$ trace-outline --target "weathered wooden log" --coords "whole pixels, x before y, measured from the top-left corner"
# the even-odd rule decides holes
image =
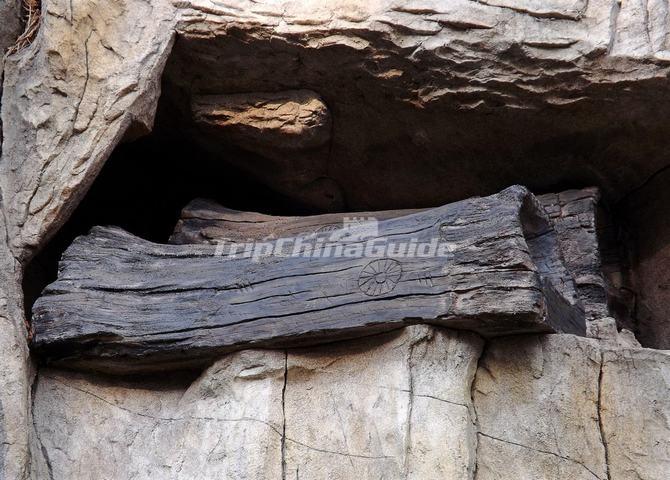
[[[564,261],[574,280],[579,297],[585,309],[587,322],[610,316],[609,301],[617,302],[616,292],[608,292],[608,284],[604,276],[600,241],[598,231],[600,221],[598,209],[600,193],[596,187],[577,190],[570,190],[554,194],[545,194],[537,197],[552,221],[557,234]],[[619,261],[617,257],[608,268],[618,269]],[[607,249],[607,238],[602,243]]]
[[[563,191],[559,193],[539,195],[537,199],[543,207],[553,224],[565,265],[575,282],[579,298],[586,312],[587,326],[589,321],[610,316],[608,304],[610,300],[602,270],[599,240],[597,233],[597,207],[600,192],[595,188],[584,189]],[[170,243],[181,244],[214,244],[223,240],[239,242],[251,240],[319,232],[341,228],[347,217],[366,217],[373,216],[381,220],[414,213],[421,210],[402,210],[371,212],[326,214],[300,217],[281,217],[228,209],[213,201],[204,199],[195,199],[182,210],[180,218],[170,239]]]
[[[340,248],[341,256],[305,255],[267,256],[257,260],[229,252],[215,256],[219,247],[208,245],[161,245],[150,243],[118,229],[95,227],[89,235],[77,238],[63,256],[58,280],[48,286],[33,308],[33,347],[48,360],[73,367],[123,373],[191,366],[204,363],[225,352],[246,347],[281,347],[310,344],[368,334],[420,322],[473,330],[487,336],[531,332],[585,333],[584,312],[576,297],[573,281],[562,262],[553,227],[535,198],[523,187],[512,187],[496,195],[472,199],[379,222],[376,234],[366,241],[356,237],[341,237],[333,245]],[[435,244],[443,248],[429,255],[400,255],[400,245]],[[394,251],[385,251],[379,259],[359,255],[365,245],[385,246],[385,242],[394,242]]]
[[[179,220],[170,239],[171,244],[217,244],[223,240],[238,242],[257,241],[269,238],[276,238],[312,234],[318,235],[334,231],[343,227],[345,219],[356,219],[373,217],[379,221],[407,215],[421,211],[416,209],[347,213],[336,213],[306,216],[276,216],[235,210],[224,207],[217,203],[206,199],[195,199],[182,210]]]

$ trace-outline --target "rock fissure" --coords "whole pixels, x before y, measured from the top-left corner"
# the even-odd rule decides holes
[[[286,464],[286,430],[287,426],[286,413],[286,394],[288,383],[288,350],[284,350],[284,368],[283,383],[281,393],[281,405],[282,419],[281,442],[280,446],[281,450],[281,470],[282,480],[286,480],[287,476]]]
[[[414,373],[413,356],[415,348],[418,342],[425,341],[427,340],[423,338],[417,341],[411,340],[407,353],[407,359],[406,363],[407,367],[408,383],[408,397],[407,416],[405,420],[405,433],[403,467],[404,478],[407,480],[409,478],[411,466],[410,464],[412,452],[412,417],[414,405],[414,398],[415,394],[414,385]]]
[[[31,408],[32,428],[38,444],[42,457],[46,465],[49,480],[54,480],[53,469],[48,451],[42,441],[40,432],[36,423],[34,414],[35,408],[36,391],[40,380],[40,376],[39,372],[36,372],[31,389]],[[31,457],[36,456],[31,450]]]
[[[80,133],[85,130],[85,127],[81,129],[77,127],[81,106],[85,98],[87,93],[90,76],[89,42],[95,30],[92,26],[88,36],[84,42],[84,59],[85,77],[82,92],[75,106],[72,124],[72,129],[73,133]]]
[[[470,404],[468,409],[470,421],[472,426],[473,432],[469,440],[473,453],[473,461],[469,468],[471,475],[470,480],[477,480],[478,476],[479,450],[479,438],[480,428],[475,398],[475,391],[478,372],[487,348],[488,341],[484,340],[483,342],[474,368],[474,372],[470,381],[469,389],[470,395]]]
[[[477,3],[493,8],[499,8],[503,10],[508,10],[512,12],[524,14],[540,19],[558,20],[579,21],[582,17],[588,5],[588,0],[584,1],[584,6],[579,10],[572,13],[555,9],[549,9],[545,11],[534,10],[530,8],[524,8],[520,6],[515,6],[499,2],[494,2],[487,0],[471,0]]]
[[[603,352],[601,352],[600,359],[600,365],[598,379],[598,387],[597,408],[598,424],[600,435],[604,450],[605,459],[606,479],[611,480],[610,467],[610,459],[609,448],[604,429],[604,424],[602,415],[603,403],[603,396],[602,389],[604,365],[605,361]]]
[[[594,477],[599,480],[605,480],[600,477],[588,467],[581,462],[572,458],[565,456],[559,454],[551,451],[540,449],[520,443],[509,440],[504,439],[489,435],[483,432],[479,432],[478,435],[488,438],[492,440],[516,446],[533,451],[543,454],[550,455],[570,462],[578,465],[582,467],[587,471]]]

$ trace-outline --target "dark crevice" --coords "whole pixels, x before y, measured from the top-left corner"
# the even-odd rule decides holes
[[[470,386],[470,395],[471,405],[469,409],[470,419],[472,423],[474,431],[473,439],[474,447],[474,464],[472,468],[472,480],[476,480],[478,475],[479,436],[480,430],[479,418],[477,412],[475,398],[476,383],[478,372],[486,351],[488,343],[485,339],[482,339],[483,344],[479,354]]]
[[[35,405],[36,393],[40,377],[37,371],[31,387],[31,407],[30,412],[32,419],[32,427],[44,461],[47,469],[49,480],[54,480],[53,470],[47,449],[42,442],[38,428],[35,419]]]
[[[629,199],[644,189],[652,183],[656,179],[662,175],[666,172],[670,170],[670,163],[657,170],[650,175],[638,186],[632,189],[625,194],[622,198],[619,203],[624,204]]]
[[[604,426],[602,416],[602,387],[604,364],[604,353],[601,351],[601,357],[598,381],[598,385],[597,412],[599,431],[602,443],[604,448],[605,462],[606,476],[607,480],[611,480],[610,467],[610,459],[609,446],[605,437]]]
[[[7,52],[8,55],[14,54],[31,45],[38,34],[42,16],[42,4],[41,0],[21,0],[21,20],[23,29],[23,33],[18,37],[14,45],[9,48]]]
[[[281,397],[282,418],[281,449],[281,464],[282,480],[286,480],[287,476],[286,463],[286,408],[285,404],[286,396],[286,392],[288,381],[288,350],[284,350],[284,370],[283,383]]]

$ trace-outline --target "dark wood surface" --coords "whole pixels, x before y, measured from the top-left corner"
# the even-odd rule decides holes
[[[448,258],[344,258],[266,257],[258,261],[214,255],[214,245],[155,245],[116,228],[95,227],[89,235],[77,238],[63,256],[58,280],[48,287],[33,308],[33,348],[49,361],[72,367],[122,373],[178,368],[205,363],[225,352],[248,347],[282,347],[311,344],[375,333],[413,323],[427,323],[472,330],[487,336],[532,332],[564,332],[584,334],[584,312],[576,298],[574,285],[560,258],[555,232],[537,200],[522,187],[512,187],[496,195],[468,200],[380,221],[378,235],[399,242],[414,238],[424,242],[436,237],[449,243],[453,251]],[[340,242],[350,246],[360,241],[344,238]]]
[[[422,210],[399,210],[347,213],[336,213],[306,216],[275,216],[229,209],[207,199],[195,199],[182,210],[180,218],[170,239],[170,243],[179,244],[214,244],[223,239],[238,242],[293,236],[313,233],[317,234],[329,232],[341,227],[345,218],[363,218],[372,217],[382,220],[415,213]]]

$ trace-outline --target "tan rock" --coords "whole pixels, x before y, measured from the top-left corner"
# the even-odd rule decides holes
[[[30,391],[33,372],[33,365],[29,358],[23,303],[23,296],[20,289],[19,266],[11,254],[5,242],[0,240],[0,479],[4,480],[25,479],[30,475],[30,436],[31,432]],[[7,235],[4,217],[0,214],[0,239],[4,239]],[[40,452],[35,452],[34,456],[38,457]],[[0,196],[0,208],[2,204]]]
[[[666,480],[670,471],[670,373],[670,352],[644,349],[623,349],[604,352],[602,373],[601,412],[604,439],[607,450],[611,480]]]
[[[476,335],[417,326],[404,329],[401,334],[383,335],[364,340],[303,351],[290,352],[285,400],[286,418],[286,478],[325,478],[346,480],[352,478],[471,479],[475,463],[475,435],[470,394],[470,388],[482,342]]]
[[[217,362],[187,389],[180,379],[126,382],[45,369],[40,374],[35,397],[35,426],[52,478],[162,478],[173,479],[230,478],[243,479],[274,478],[369,478],[431,478],[470,479],[475,465],[475,433],[469,392],[482,342],[476,335],[426,327],[410,327],[397,332],[318,348],[282,351],[245,351],[230,355]]]
[[[49,369],[40,373],[36,394],[34,415],[40,445],[44,450],[53,479],[95,478],[122,479],[187,479],[220,478],[252,479],[281,477],[282,391],[284,380],[285,355],[281,352],[246,351],[221,360],[205,372],[201,378],[185,390],[183,381],[173,380],[140,381],[134,384],[81,376]]]
[[[488,342],[478,369],[473,391],[479,429],[478,480],[501,479],[605,479],[607,470],[605,451],[601,437],[599,421],[599,381],[601,354],[594,341],[566,335],[512,337]]]
[[[34,412],[36,452],[44,453],[44,462],[34,461],[33,479],[105,478],[168,479],[236,478],[364,479],[535,480],[595,479],[608,480],[662,480],[667,476],[670,403],[667,396],[670,353],[640,349],[604,351],[604,357],[597,341],[565,335],[528,335],[489,341],[476,369],[483,341],[472,334],[416,325],[391,333],[318,347],[280,351],[247,350],[224,357],[191,383],[191,377],[122,380],[43,369],[37,383]]]
[[[86,2],[63,0],[43,0],[40,32],[32,45],[5,59],[2,119],[4,139],[0,167],[0,181],[13,251],[17,256],[27,257],[67,219],[92,182],[113,149],[127,135],[150,131],[160,90],[160,76],[174,37],[173,24],[175,13],[168,0],[111,2],[103,1]]]
[[[331,125],[330,115],[326,106],[316,93],[305,90],[296,90],[274,93],[261,93],[199,96],[194,99],[192,109],[196,123],[213,131],[216,138],[222,141],[227,140],[241,148],[266,154],[272,158],[274,149],[304,150],[322,146],[329,141]]]
[[[258,92],[221,95],[196,95],[192,101],[189,115],[193,116],[197,131],[195,139],[203,148],[267,184],[274,189],[305,204],[324,210],[341,210],[344,205],[340,188],[328,176],[328,156],[332,127],[331,115],[326,105],[317,93],[309,90],[288,90],[277,92]]]

